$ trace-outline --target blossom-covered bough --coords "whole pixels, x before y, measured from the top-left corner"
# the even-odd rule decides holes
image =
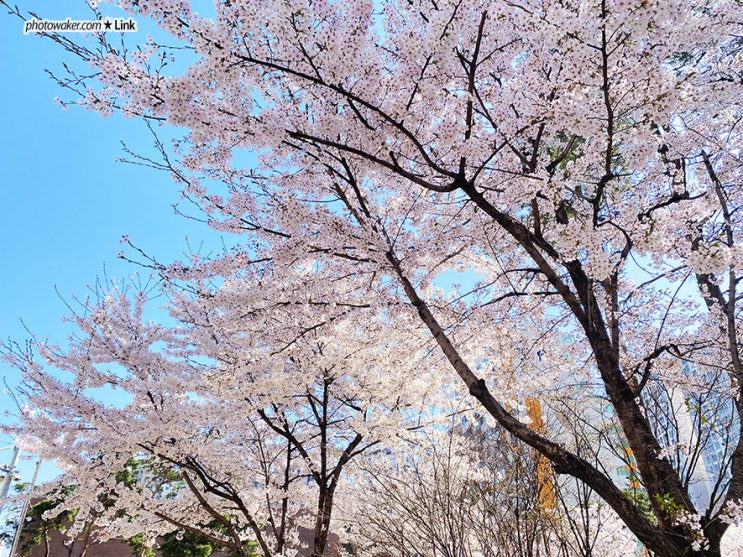
[[[20,349],[10,353],[26,377],[20,392],[29,406],[22,408],[23,427],[15,430],[29,449],[57,462],[66,474],[55,482],[69,487],[53,511],[74,510],[76,522],[69,535],[91,530],[100,538],[131,538],[144,533],[148,540],[175,530],[197,534],[214,548],[236,555],[293,555],[307,542],[314,556],[326,553],[335,496],[350,462],[381,443],[389,450],[407,417],[405,413],[432,382],[423,374],[413,400],[399,384],[381,380],[384,369],[410,367],[415,360],[403,332],[392,340],[379,336],[380,323],[336,317],[321,333],[288,331],[280,327],[283,318],[288,327],[302,326],[302,310],[276,296],[268,301],[253,283],[231,283],[213,291],[203,284],[196,296],[171,293],[171,312],[181,320],[175,328],[142,320],[145,295],[115,290],[91,302],[74,319],[82,332],[65,350],[42,344],[36,345],[48,368],[71,373],[72,381],[58,380]],[[282,343],[287,334],[295,337],[290,347]],[[303,528],[310,536],[302,541],[298,535]],[[220,305],[226,295],[233,299],[230,305]]]
[[[735,0],[714,0],[697,5],[673,0],[355,1],[219,1],[203,16],[185,0],[120,0],[119,5],[136,16],[152,18],[180,44],[176,50],[150,40],[127,52],[111,47],[102,36],[98,50],[67,45],[96,68],[94,77],[63,80],[89,107],[105,113],[116,110],[189,131],[160,162],[218,229],[245,235],[242,246],[215,260],[161,267],[160,272],[171,283],[251,274],[255,284],[303,314],[296,327],[261,316],[273,355],[353,314],[357,328],[374,315],[398,327],[414,318],[427,334],[418,349],[436,346],[452,370],[499,425],[549,459],[558,474],[570,474],[592,488],[654,555],[718,555],[720,540],[743,498],[743,450],[739,385],[743,379],[738,282],[743,253],[740,242],[742,194],[740,181],[741,3]],[[653,513],[642,513],[610,476],[547,432],[534,431],[504,401],[542,395],[554,387],[598,381],[624,434]],[[681,447],[704,454],[703,436],[678,434],[670,453],[647,406],[659,402],[646,394],[653,384],[687,393],[709,392],[715,407],[689,405],[693,420],[723,429],[727,443],[718,472],[706,474],[712,488],[708,502],[693,499],[688,465],[702,469],[702,458],[688,459]],[[395,365],[378,369],[384,379],[406,388],[408,372]],[[252,315],[250,299],[222,300],[230,315]],[[469,272],[468,287],[440,288],[457,270]],[[182,56],[187,68],[176,75],[169,74],[168,58]],[[239,164],[245,149],[257,154],[259,164],[248,170]],[[219,325],[257,335],[257,323],[244,327],[239,320]]]

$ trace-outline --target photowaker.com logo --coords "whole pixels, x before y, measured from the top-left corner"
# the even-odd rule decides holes
[[[75,20],[68,18],[63,20],[31,19],[24,22],[24,34],[35,33],[95,33],[118,32],[137,32],[137,22],[131,18],[116,18],[106,17],[105,19],[91,20]]]

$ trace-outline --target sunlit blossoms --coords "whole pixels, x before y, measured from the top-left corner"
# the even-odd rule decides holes
[[[79,319],[81,337],[65,348],[39,347],[40,356],[73,378],[52,374],[32,355],[16,354],[27,381],[24,401],[37,410],[18,427],[46,457],[67,457],[90,504],[86,517],[160,517],[164,528],[198,528],[186,519],[198,506],[221,524],[215,537],[237,552],[249,538],[268,556],[292,547],[277,519],[313,516],[318,556],[330,523],[330,503],[356,459],[376,450],[410,450],[410,420],[446,413],[441,397],[455,382],[511,441],[529,448],[539,476],[574,480],[575,490],[588,490],[623,523],[600,539],[627,531],[658,557],[720,555],[720,541],[743,497],[740,384],[743,380],[740,307],[741,222],[741,2],[721,0],[698,5],[673,0],[519,1],[223,1],[206,10],[178,0],[121,2],[117,5],[139,18],[152,18],[171,38],[122,49],[101,35],[97,48],[69,48],[93,67],[66,83],[93,111],[121,111],[181,135],[170,147],[159,141],[152,165],[166,171],[212,227],[235,237],[223,254],[170,263],[143,261],[157,272],[174,325],[144,321],[144,301],[118,292],[89,307]],[[177,471],[180,497],[126,499],[111,475],[135,455],[156,475],[161,465]],[[107,407],[85,390],[113,384],[132,396],[122,407]],[[136,424],[135,434],[122,434],[123,423]],[[137,251],[121,255],[144,263]],[[285,475],[306,478],[300,487]],[[617,461],[627,477],[616,477]]]

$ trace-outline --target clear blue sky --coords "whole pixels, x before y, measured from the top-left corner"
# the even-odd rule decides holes
[[[63,73],[62,62],[72,60],[71,56],[46,38],[23,34],[22,20],[6,15],[4,8],[0,14],[0,73],[3,85],[0,89],[0,247],[3,268],[0,274],[0,341],[23,341],[29,337],[20,320],[39,337],[62,343],[70,329],[60,320],[67,310],[55,289],[64,297],[85,293],[86,287],[105,271],[109,277],[126,277],[138,270],[117,258],[123,233],[130,235],[131,240],[165,262],[184,252],[186,235],[194,246],[208,235],[202,226],[175,215],[171,206],[180,201],[177,189],[163,173],[114,161],[123,154],[120,141],[145,154],[152,145],[152,137],[142,122],[114,115],[106,118],[78,107],[62,110],[53,102],[54,97],[72,98],[55,84],[44,70]],[[21,3],[48,19],[91,19],[91,13],[82,2],[60,2],[56,0],[34,0]],[[0,375],[12,385],[17,382],[17,372],[0,361]],[[0,410],[13,409],[9,397],[0,394]],[[121,15],[113,6],[101,5],[104,14]],[[22,476],[30,480],[31,461],[22,466]],[[0,450],[0,465],[8,462],[10,450]],[[0,449],[12,441],[0,438]]]

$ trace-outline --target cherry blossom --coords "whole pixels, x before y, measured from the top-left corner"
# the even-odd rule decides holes
[[[150,18],[172,36],[173,45],[147,40],[141,49],[118,50],[102,36],[99,47],[68,48],[92,63],[96,75],[66,81],[86,106],[105,115],[115,110],[186,131],[171,150],[160,144],[161,164],[213,228],[238,235],[238,246],[218,256],[152,265],[164,282],[172,314],[183,329],[140,323],[138,305],[113,295],[79,322],[84,335],[67,350],[39,347],[42,358],[79,378],[68,384],[49,375],[32,357],[17,360],[34,389],[27,394],[36,408],[51,408],[51,414],[26,420],[20,430],[44,442],[48,456],[58,455],[52,444],[72,426],[63,420],[58,399],[116,380],[133,394],[128,409],[158,407],[158,419],[136,418],[149,452],[177,460],[170,442],[192,444],[193,422],[208,432],[203,392],[225,401],[249,388],[252,396],[313,391],[317,376],[292,362],[322,361],[319,370],[349,364],[336,383],[361,398],[351,431],[363,436],[388,430],[387,409],[366,413],[366,407],[397,408],[392,392],[428,405],[438,391],[425,385],[459,383],[503,429],[550,461],[554,471],[592,489],[642,543],[658,556],[719,554],[726,513],[743,499],[743,441],[740,435],[742,363],[739,279],[741,256],[740,86],[741,82],[740,2],[717,0],[698,6],[675,0],[382,1],[228,1],[216,3],[213,16],[200,16],[188,1],[118,1],[133,17]],[[593,405],[593,416],[612,415],[652,509],[642,513],[595,455],[565,444],[558,430],[538,430],[517,415],[524,398],[559,399]],[[716,440],[724,445],[707,503],[692,497],[689,482]],[[81,397],[74,415],[113,436],[126,413],[104,412],[93,398]],[[687,417],[704,430],[693,435],[666,416],[663,393],[676,390],[688,402]],[[97,366],[103,353],[136,375],[113,379]],[[88,495],[114,486],[89,476],[79,489]],[[450,286],[448,276],[467,274],[467,285]],[[108,470],[124,460],[106,449]],[[155,434],[156,424],[168,424],[174,434]],[[165,389],[171,402],[162,407],[155,395]],[[184,406],[201,416],[183,423]],[[255,154],[256,165],[244,163],[244,152]],[[75,458],[94,455],[93,442]],[[181,60],[178,71],[163,61]],[[306,475],[317,465],[305,459]],[[670,426],[674,440],[660,435]]]

